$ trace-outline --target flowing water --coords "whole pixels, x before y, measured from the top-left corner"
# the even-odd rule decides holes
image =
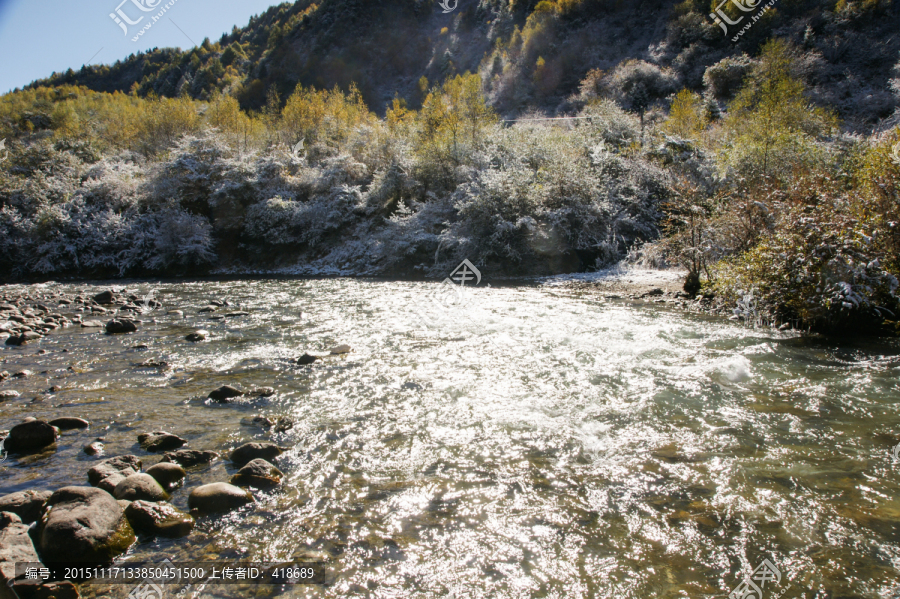
[[[202,597],[641,598],[727,596],[762,560],[769,560],[781,577],[766,581],[763,597],[894,598],[900,585],[900,468],[891,453],[900,440],[898,344],[886,342],[833,343],[680,312],[655,304],[608,300],[555,285],[470,289],[462,302],[443,309],[431,303],[437,284],[330,279],[128,284],[142,295],[155,288],[166,308],[144,316],[138,334],[111,336],[74,327],[51,334],[38,345],[2,350],[2,370],[32,369],[33,377],[0,383],[23,397],[0,405],[0,428],[9,428],[24,417],[79,416],[92,421],[90,430],[64,433],[55,451],[23,459],[9,458],[0,474],[1,492],[87,483],[86,472],[97,459],[81,453],[81,446],[99,436],[106,440],[106,457],[130,453],[143,456],[145,469],[157,459],[135,444],[138,433],[164,429],[187,439],[189,448],[225,451],[247,441],[272,441],[293,448],[277,462],[286,479],[280,491],[256,494],[257,504],[223,517],[206,517],[185,539],[141,541],[123,561],[324,561],[326,585],[284,587],[211,586],[190,589]],[[208,405],[207,392],[223,384],[275,387],[276,396],[239,405]],[[185,510],[192,487],[231,478],[229,461],[192,469],[171,502]],[[217,322],[197,312],[210,298],[226,298],[251,315]],[[347,342],[353,353],[300,367],[289,359]],[[295,428],[275,434],[246,423],[255,415],[291,417]],[[83,596],[127,597],[131,588],[82,586]],[[98,291],[100,287],[43,285],[31,291]],[[199,327],[211,331],[209,341],[191,345],[183,337]],[[136,366],[151,357],[171,363],[168,372]],[[165,314],[173,308],[185,309],[185,319]]]

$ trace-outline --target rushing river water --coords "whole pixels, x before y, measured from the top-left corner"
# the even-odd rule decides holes
[[[127,284],[140,294],[155,289],[166,307],[145,315],[138,333],[116,337],[73,326],[51,334],[39,344],[2,350],[0,370],[33,369],[31,378],[0,383],[0,390],[16,389],[23,397],[0,404],[0,428],[7,429],[25,417],[79,416],[92,421],[90,430],[64,433],[54,452],[6,462],[0,476],[1,492],[87,483],[86,472],[96,460],[80,451],[85,442],[104,437],[107,457],[132,453],[143,457],[145,469],[158,459],[135,444],[138,433],[164,429],[188,439],[188,448],[226,451],[246,441],[273,441],[293,448],[277,461],[286,478],[282,489],[257,496],[257,504],[223,517],[202,518],[189,538],[138,542],[124,561],[243,559],[247,561],[325,561],[327,585],[283,587],[216,586],[190,589],[204,597],[631,598],[724,597],[766,559],[778,570],[782,580],[768,580],[762,597],[894,598],[900,583],[900,467],[891,450],[900,440],[900,349],[895,343],[831,343],[681,312],[657,304],[609,300],[554,285],[470,289],[461,304],[443,310],[429,303],[437,284],[330,279]],[[222,384],[275,387],[277,395],[242,405],[209,405],[204,397]],[[192,487],[229,478],[235,469],[222,460],[193,470],[171,501],[184,510]],[[244,318],[212,321],[197,309],[220,297],[252,313]],[[353,353],[298,367],[289,359],[347,342]],[[275,434],[247,423],[255,415],[291,417],[295,428]],[[83,587],[82,596],[128,597],[130,587]],[[87,285],[42,285],[32,292],[101,290]],[[208,342],[190,344],[183,337],[199,327],[211,332]],[[151,357],[171,363],[167,372],[136,366]],[[165,314],[183,308],[185,319]]]

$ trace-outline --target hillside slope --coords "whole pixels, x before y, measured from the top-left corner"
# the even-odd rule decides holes
[[[381,115],[396,94],[418,107],[428,86],[458,73],[480,71],[491,104],[508,117],[532,110],[571,112],[572,98],[584,88],[585,79],[593,69],[608,71],[626,59],[642,59],[672,71],[678,87],[701,91],[706,69],[727,57],[756,54],[762,41],[775,36],[791,41],[802,50],[796,65],[816,102],[833,106],[850,130],[866,132],[893,114],[899,104],[889,85],[900,50],[900,3],[889,0],[781,0],[735,43],[731,41],[739,26],[730,28],[728,37],[709,17],[710,8],[704,0],[686,0],[679,4],[650,0],[638,3],[613,0],[460,0],[457,10],[444,15],[437,2],[429,0],[319,0],[300,0],[275,6],[218,40],[190,50],[156,49],[107,66],[86,67],[35,82],[32,86],[68,84],[82,85],[98,91],[127,91],[170,97],[187,94],[196,99],[208,99],[217,89],[236,95],[244,109],[263,109],[274,90],[282,100],[299,84],[329,89],[336,85],[346,90],[355,82],[370,108]],[[736,11],[730,2],[724,10]]]

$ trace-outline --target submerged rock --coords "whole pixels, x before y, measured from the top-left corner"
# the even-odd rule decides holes
[[[165,453],[160,463],[176,463],[185,468],[191,467],[212,462],[218,458],[218,453],[212,451],[200,450],[192,450],[188,449]]]
[[[182,447],[187,441],[168,432],[158,431],[149,433],[145,433],[138,436],[138,441],[144,450],[150,452],[156,452],[173,450]]]
[[[176,463],[166,462],[161,462],[147,469],[146,474],[151,476],[164,488],[170,488],[178,483],[186,476],[186,472],[181,466]]]
[[[244,487],[269,488],[280,484],[284,475],[279,469],[269,462],[263,459],[254,459],[239,470],[239,472],[232,477],[231,483],[238,486]]]
[[[104,328],[105,325],[100,321],[94,320],[88,320],[81,323],[82,328]]]
[[[128,505],[124,512],[133,529],[142,534],[150,536],[161,536],[171,538],[183,537],[189,534],[194,527],[195,519],[190,515],[185,513],[168,503],[159,503],[137,500]]]
[[[49,422],[50,425],[54,426],[60,430],[67,430],[88,428],[90,424],[89,421],[80,418],[70,417],[60,417]]]
[[[20,393],[16,391],[12,390],[6,390],[4,391],[0,391],[0,401],[3,401],[13,399],[20,397]]]
[[[4,443],[5,449],[12,453],[27,453],[36,452],[55,443],[58,437],[58,430],[46,422],[39,420],[29,420],[13,427]]]
[[[185,339],[190,342],[198,342],[206,340],[209,336],[209,332],[205,330],[198,330],[186,336]]]
[[[343,344],[332,348],[328,351],[332,355],[340,355],[349,353],[353,350],[349,345]]]
[[[191,509],[204,514],[226,512],[254,502],[252,494],[242,488],[226,483],[221,482],[204,485],[193,489],[189,497],[189,505]]]
[[[88,455],[94,456],[97,455],[101,455],[104,451],[104,444],[98,441],[95,441],[90,443],[83,446],[83,452]]]
[[[271,387],[263,387],[254,390],[251,394],[255,397],[271,397],[276,394],[276,390]]]
[[[106,333],[111,335],[132,333],[137,331],[137,326],[134,321],[122,319],[115,319],[108,322],[105,327]]]
[[[30,524],[37,521],[40,517],[42,509],[44,505],[52,494],[50,491],[28,490],[5,495],[0,498],[0,512],[7,512],[15,514],[20,518],[23,523]]]
[[[245,393],[229,385],[225,385],[217,389],[216,389],[209,393],[208,398],[218,402],[226,402],[231,399],[242,396]]]
[[[316,362],[319,358],[306,353],[296,360],[299,365],[308,365]]]
[[[271,443],[259,443],[256,442],[243,445],[234,450],[231,455],[231,460],[236,466],[241,467],[256,459],[262,459],[267,461],[271,461],[284,453],[286,449]]]
[[[75,555],[78,561],[90,564],[108,564],[117,556],[126,551],[135,540],[135,536],[120,506],[112,495],[100,489],[89,487],[65,487],[53,493],[47,502],[36,535],[40,551],[47,563],[70,562]]]
[[[144,473],[137,473],[129,476],[117,484],[113,494],[116,499],[131,501],[141,500],[154,501],[163,501],[168,499],[168,494],[157,481],[157,480],[148,474]]]

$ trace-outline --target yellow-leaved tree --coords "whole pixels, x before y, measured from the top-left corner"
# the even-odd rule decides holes
[[[799,167],[810,167],[823,158],[815,142],[821,137],[830,134],[838,125],[837,119],[831,111],[813,105],[806,96],[806,85],[791,73],[792,54],[790,46],[784,40],[774,39],[764,45],[758,64],[750,73],[742,89],[728,106],[728,114],[724,121],[725,145],[720,155],[725,166],[750,179],[775,177],[784,178]]]

